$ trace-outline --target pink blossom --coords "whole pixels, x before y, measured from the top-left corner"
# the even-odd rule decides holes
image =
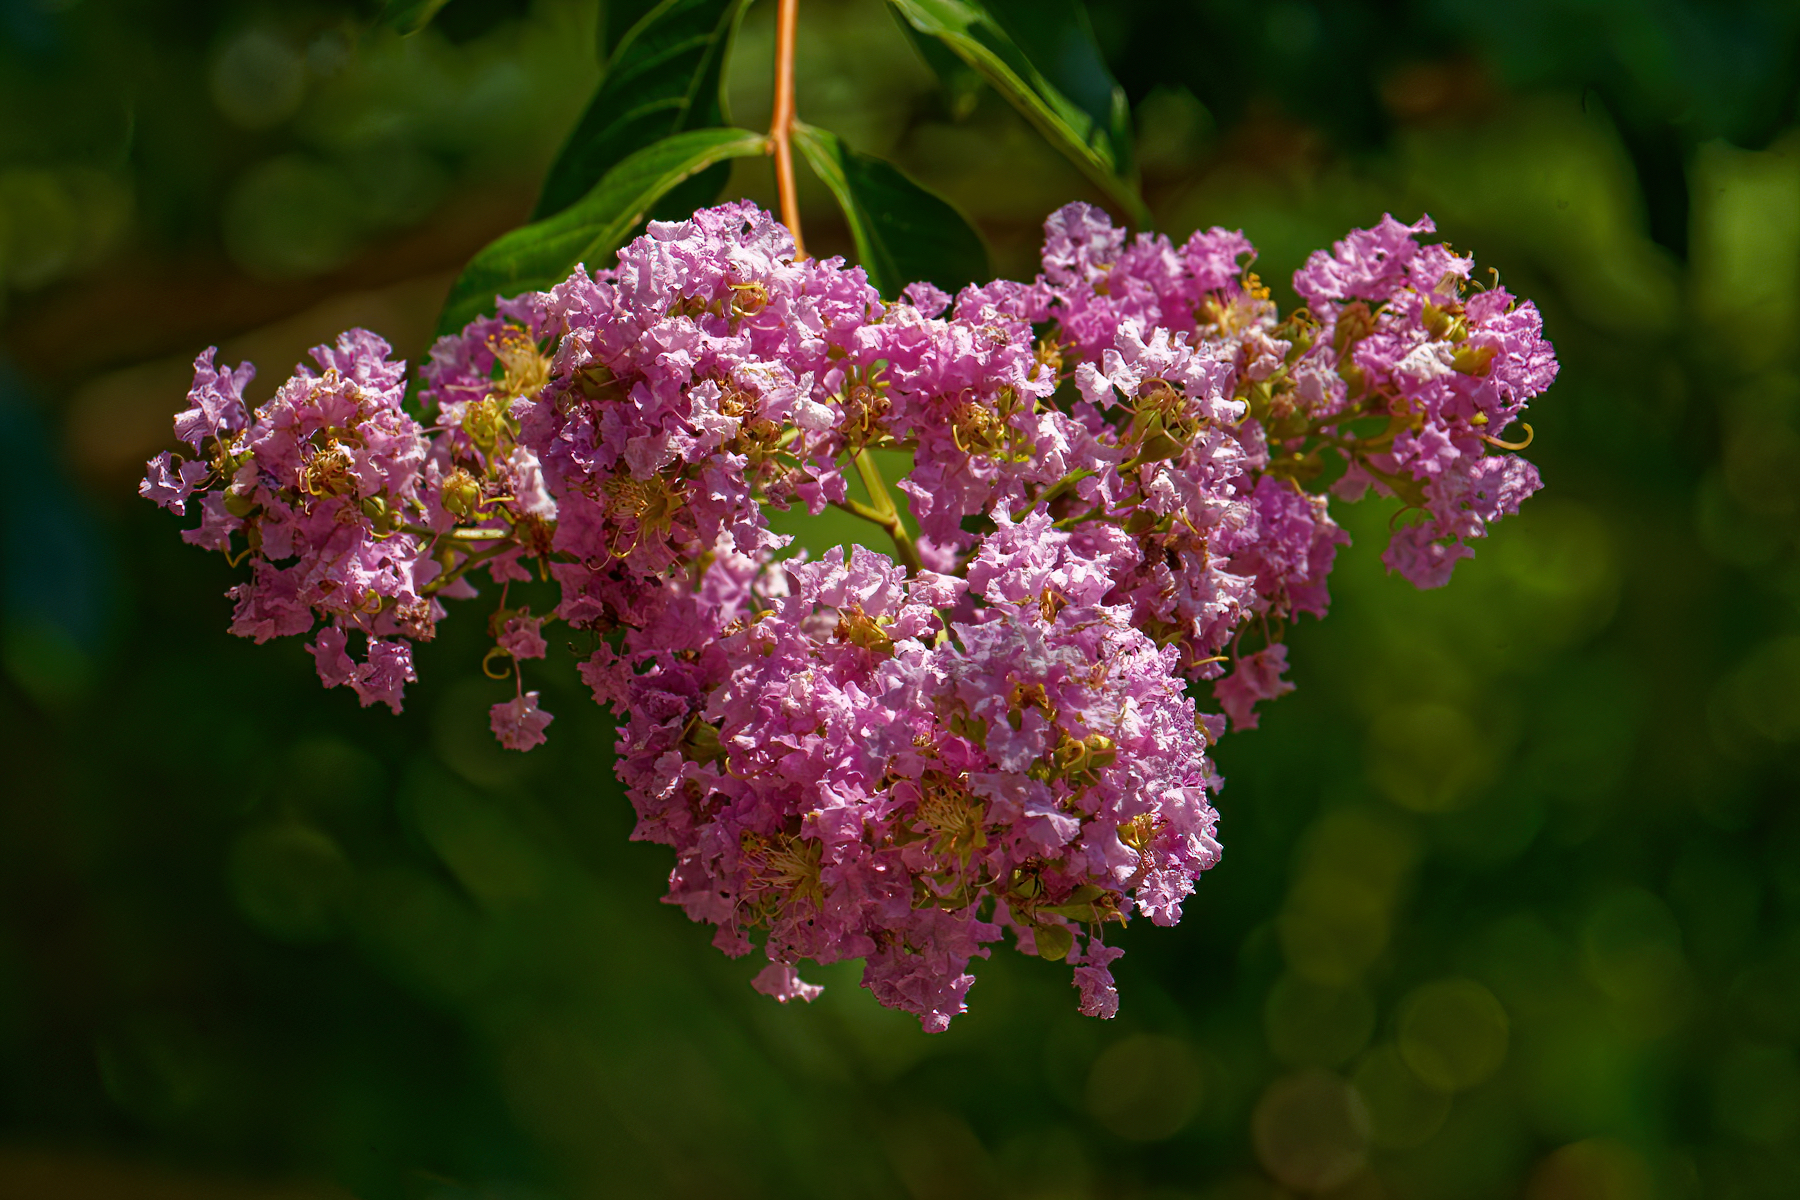
[[[1219,853],[1212,740],[1257,725],[1256,705],[1292,690],[1281,632],[1302,614],[1323,618],[1342,532],[1328,506],[1375,490],[1406,508],[1381,558],[1421,588],[1442,585],[1478,539],[1542,485],[1534,466],[1512,452],[1530,438],[1522,416],[1558,369],[1535,306],[1472,284],[1474,262],[1390,217],[1313,255],[1293,280],[1309,309],[1284,316],[1250,268],[1256,252],[1240,230],[1128,237],[1098,207],[1073,203],[1048,217],[1037,277],[969,285],[955,297],[918,282],[888,303],[842,259],[796,259],[793,237],[767,212],[742,201],[651,224],[610,263],[511,299],[435,345],[418,378],[425,422],[407,411],[405,368],[372,333],[349,330],[252,411],[242,398],[252,368],[223,369],[201,354],[173,448],[147,463],[139,494],[181,516],[200,506],[186,541],[245,562],[230,629],[253,640],[305,635],[321,682],[399,711],[416,641],[431,639],[448,600],[487,597],[498,649],[517,662],[545,657],[544,621],[564,621],[587,651],[580,678],[617,716],[616,769],[638,817],[632,836],[671,848],[668,901],[714,929],[720,950],[765,957],[752,986],[784,1002],[818,995],[797,966],[862,959],[864,987],[936,1032],[965,1010],[980,960],[1002,943],[1068,966],[1082,1013],[1110,1018],[1119,1006],[1104,930],[1138,915],[1171,926]],[[811,562],[772,530],[768,512],[856,508],[847,474],[891,450],[911,454],[912,470],[890,488],[920,532],[890,556],[859,545]],[[541,745],[552,718],[524,691],[490,709],[494,735],[511,750]],[[552,580],[561,594],[545,617],[506,607],[510,587]],[[1207,680],[1226,716],[1197,712],[1187,688]],[[1270,642],[1224,667],[1248,629]]]
[[[823,992],[822,985],[809,984],[800,979],[798,973],[791,965],[771,962],[760,971],[751,982],[754,989],[785,1004],[795,999],[810,1002]]]
[[[506,749],[526,751],[546,741],[544,731],[553,719],[552,715],[538,708],[538,691],[525,692],[511,700],[493,705],[490,711],[492,731]]]
[[[498,639],[499,646],[515,659],[520,660],[541,658],[545,656],[547,645],[540,631],[542,620],[525,616],[518,616],[509,619]]]
[[[1230,719],[1233,728],[1240,731],[1258,728],[1258,718],[1254,707],[1257,702],[1276,698],[1293,690],[1296,685],[1280,678],[1287,668],[1287,645],[1277,643],[1236,660],[1231,674],[1214,684],[1214,694]]]

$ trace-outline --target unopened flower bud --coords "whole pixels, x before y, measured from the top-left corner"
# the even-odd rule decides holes
[[[362,511],[370,520],[375,531],[379,533],[386,533],[393,525],[393,512],[383,495],[376,495],[363,500],[360,506]]]
[[[1141,439],[1136,457],[1139,463],[1159,462],[1180,455],[1186,447],[1186,442],[1169,431],[1160,415],[1152,418],[1141,432]]]
[[[1199,422],[1186,416],[1187,398],[1164,378],[1152,377],[1141,383],[1135,403],[1130,435],[1138,443],[1137,462],[1144,463],[1162,461],[1180,455],[1198,430]]]
[[[681,755],[689,761],[700,763],[724,761],[726,754],[720,740],[720,732],[717,725],[696,719],[689,725],[680,745]]]
[[[481,498],[480,486],[471,473],[462,468],[457,468],[444,482],[441,489],[442,503],[445,510],[460,519],[467,520],[473,517]]]
[[[477,446],[485,451],[491,451],[496,444],[500,432],[504,426],[504,402],[499,397],[491,396],[480,402],[470,404],[465,410],[462,423],[463,430]]]

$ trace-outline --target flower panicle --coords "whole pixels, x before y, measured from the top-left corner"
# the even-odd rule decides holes
[[[1048,218],[1039,276],[970,286],[954,297],[925,282],[884,301],[857,266],[800,256],[785,226],[745,201],[653,224],[609,266],[511,300],[431,348],[409,408],[405,367],[374,334],[351,330],[255,407],[245,397],[253,373],[200,356],[174,451],[149,463],[141,494],[200,523],[183,537],[246,566],[231,625],[243,637],[308,636],[321,681],[399,710],[416,642],[431,639],[448,602],[494,589],[484,674],[511,684],[489,715],[502,746],[531,750],[553,720],[525,679],[568,627],[583,682],[619,715],[617,768],[637,813],[636,835],[674,850],[669,900],[716,929],[720,949],[767,958],[754,986],[781,1001],[815,997],[798,964],[860,958],[872,993],[938,1031],[965,1008],[974,963],[999,942],[1068,966],[1084,1013],[1116,1012],[1109,929],[1137,917],[1169,925],[1219,852],[1211,745],[1227,728],[1255,729],[1259,704],[1292,690],[1284,631],[1299,615],[1324,616],[1335,553],[1348,541],[1328,505],[1372,490],[1401,503],[1383,562],[1422,588],[1442,585],[1471,545],[1540,486],[1520,417],[1557,371],[1535,306],[1473,283],[1473,262],[1390,216],[1313,255],[1292,281],[1306,307],[1280,312],[1242,233],[1212,228],[1185,241],[1124,233],[1092,205],[1070,204]],[[882,545],[808,559],[771,528],[769,510],[864,516]],[[910,455],[911,470],[890,486],[878,466],[888,450]],[[540,616],[510,598],[555,590]],[[1194,684],[1210,683],[1217,713],[1196,707]]]

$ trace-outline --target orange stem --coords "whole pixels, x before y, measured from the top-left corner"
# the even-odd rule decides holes
[[[801,234],[791,141],[791,134],[796,118],[794,98],[794,54],[797,29],[798,0],[778,0],[773,113],[770,134],[770,151],[774,156],[781,218],[793,234],[797,259],[806,257]]]

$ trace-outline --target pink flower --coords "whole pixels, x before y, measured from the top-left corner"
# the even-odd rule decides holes
[[[772,997],[784,1004],[796,999],[811,1003],[823,990],[823,986],[805,983],[791,965],[772,962],[759,971],[752,981],[752,987],[759,992]]]
[[[1287,648],[1285,644],[1277,643],[1235,661],[1233,673],[1214,684],[1214,694],[1230,719],[1233,728],[1240,731],[1258,728],[1255,704],[1293,691],[1295,685],[1280,678],[1287,668]]]
[[[1109,964],[1124,953],[1123,949],[1104,945],[1091,936],[1082,955],[1083,965],[1075,967],[1073,981],[1080,995],[1079,1010],[1085,1015],[1108,1019],[1117,1015],[1119,998]]]
[[[379,702],[387,703],[394,713],[401,712],[403,686],[418,679],[413,671],[410,642],[368,639],[365,663],[357,664],[346,651],[347,639],[343,628],[330,624],[320,630],[308,650],[314,657],[318,674],[325,687],[349,686],[356,692],[363,707]]]
[[[321,628],[308,650],[315,658],[317,671],[324,686],[328,688],[345,685],[354,677],[356,665],[346,652],[346,634],[333,624]]]
[[[367,647],[367,663],[355,672],[349,682],[364,707],[380,702],[386,703],[395,714],[402,710],[401,697],[404,684],[418,680],[412,665],[411,643],[403,640],[385,640],[370,638]]]
[[[206,479],[213,472],[210,464],[202,460],[190,460],[174,465],[168,452],[164,452],[148,462],[146,475],[139,487],[139,495],[179,515],[185,515],[185,501]]]
[[[1069,967],[1083,1013],[1110,1018],[1120,1003],[1102,930],[1136,915],[1169,926],[1219,854],[1210,749],[1227,717],[1197,713],[1187,685],[1207,680],[1234,729],[1256,728],[1258,703],[1291,691],[1284,643],[1220,666],[1251,624],[1266,631],[1327,611],[1329,574],[1347,537],[1331,517],[1324,479],[1344,501],[1373,490],[1417,511],[1395,530],[1382,560],[1422,588],[1442,585],[1471,546],[1542,484],[1519,449],[1526,406],[1557,373],[1536,307],[1470,283],[1475,263],[1389,216],[1312,256],[1293,279],[1309,311],[1284,315],[1249,267],[1256,253],[1240,230],[1129,237],[1098,207],[1072,203],[1048,217],[1037,278],[970,285],[954,297],[918,282],[889,304],[842,259],[796,259],[792,235],[755,204],[737,201],[649,227],[608,265],[512,299],[435,345],[419,376],[427,424],[406,408],[406,368],[373,333],[348,330],[253,411],[242,398],[252,368],[222,369],[203,353],[175,432],[187,448],[149,461],[139,494],[197,523],[183,538],[250,564],[233,598],[232,632],[255,639],[307,634],[320,681],[399,712],[416,642],[432,638],[446,602],[492,590],[498,648],[517,662],[546,657],[545,620],[565,621],[586,650],[580,677],[617,716],[616,769],[638,816],[634,836],[672,849],[668,900],[709,925],[726,954],[764,953],[753,987],[783,1002],[817,996],[796,965],[862,959],[864,987],[936,1032],[965,1010],[977,963],[1002,942]],[[920,535],[894,557],[859,546],[811,562],[772,530],[768,510],[855,509],[844,465],[896,445],[911,451],[912,471],[892,484]],[[533,690],[491,707],[492,731],[511,750],[541,745],[551,719]],[[558,585],[548,616],[506,607],[507,586]]]
[[[539,629],[543,620],[526,616],[509,618],[498,640],[499,646],[515,659],[521,660],[543,658],[548,646]]]
[[[493,705],[490,711],[492,730],[505,748],[524,751],[543,743],[546,739],[544,731],[553,719],[552,715],[538,708],[538,691],[529,691],[511,700]]]

